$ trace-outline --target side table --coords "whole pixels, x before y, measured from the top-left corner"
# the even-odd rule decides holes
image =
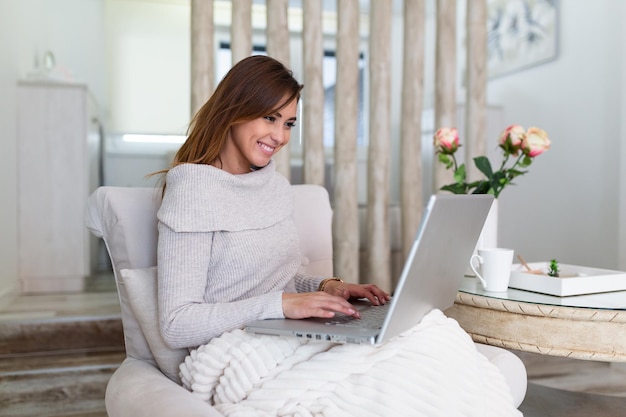
[[[474,278],[464,277],[454,305],[445,311],[446,315],[457,320],[463,329],[477,342],[525,352],[587,360],[613,362],[626,362],[626,291],[567,297],[559,297],[512,289],[504,293],[491,293],[483,291]],[[626,398],[562,390],[548,387],[535,383],[529,383],[526,397],[520,408],[525,417],[584,417],[591,416],[614,417],[623,416],[626,409]]]
[[[516,350],[542,354],[598,361],[626,362],[626,338],[622,336],[626,334],[626,291],[578,296],[558,297],[512,289],[505,293],[487,293],[477,286],[475,279],[465,277],[454,305],[446,311],[447,315],[457,320],[463,329],[469,333],[475,342]]]

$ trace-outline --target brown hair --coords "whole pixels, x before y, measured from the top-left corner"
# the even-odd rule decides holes
[[[292,71],[288,70],[282,63],[270,57],[257,55],[245,58],[232,67],[219,84],[213,94],[192,119],[188,132],[188,138],[175,155],[172,166],[187,163],[210,164],[217,160],[227,138],[229,130],[233,125],[276,113],[295,99],[299,99],[302,86],[294,79]]]

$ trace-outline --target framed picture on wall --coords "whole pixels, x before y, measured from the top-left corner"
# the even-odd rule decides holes
[[[554,60],[558,53],[558,0],[488,0],[488,74],[490,78],[497,77]]]

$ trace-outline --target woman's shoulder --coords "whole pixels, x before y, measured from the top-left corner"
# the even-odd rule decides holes
[[[211,231],[220,230],[233,231],[267,227],[291,215],[293,208],[293,194],[289,182],[271,166],[244,175],[233,175],[212,166],[197,164],[181,164],[171,169],[166,176],[166,188],[162,204],[158,214],[159,220],[177,231]]]
[[[213,166],[205,164],[188,163],[184,163],[175,166],[168,171],[166,175],[166,182],[168,186],[175,186],[179,184],[203,178],[218,177],[225,173],[223,171]]]

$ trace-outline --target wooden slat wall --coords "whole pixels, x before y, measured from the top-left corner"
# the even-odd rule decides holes
[[[337,76],[335,92],[334,196],[333,238],[335,274],[355,283],[359,278],[359,211],[357,195],[357,146],[359,91],[359,55],[362,51],[359,29],[359,0],[341,0],[337,3]],[[387,0],[370,0],[369,74],[370,78],[369,101],[368,197],[366,230],[367,278],[363,281],[374,282],[386,288],[390,287],[389,183],[391,152],[391,91],[390,78],[392,53],[398,49],[391,46],[392,2]],[[400,160],[402,253],[407,256],[421,218],[423,189],[421,139],[424,67],[425,0],[404,0],[403,22],[401,122],[400,129]],[[306,183],[324,184],[323,111],[324,95],[322,75],[322,2],[318,0],[303,0],[303,61],[305,90],[302,98],[303,124],[304,179]],[[467,69],[466,132],[466,160],[486,151],[486,0],[467,0],[467,40],[468,48]],[[434,102],[435,128],[457,125],[457,87],[456,28],[457,0],[436,0],[435,92]],[[202,105],[213,89],[212,80],[215,64],[207,48],[213,45],[213,0],[191,0],[192,90],[192,112]],[[267,53],[290,66],[288,15],[288,0],[267,0]],[[232,0],[231,46],[234,63],[252,53],[252,0]],[[433,191],[452,180],[452,174],[434,161]],[[289,149],[278,154],[278,169],[289,178]]]
[[[421,220],[423,208],[423,174],[421,144],[422,118],[424,94],[423,82],[424,72],[424,37],[425,9],[424,0],[404,0],[404,11],[402,95],[400,153],[401,170],[400,175],[402,250],[403,258],[407,257],[412,245]]]
[[[482,175],[475,166],[472,159],[477,156],[486,154],[487,130],[486,99],[487,77],[487,27],[485,23],[487,18],[487,0],[467,0],[467,43],[468,47],[467,60],[467,81],[465,115],[465,119],[472,122],[465,124],[465,159],[469,181],[480,179]]]
[[[231,11],[232,15],[231,22],[231,41],[232,63],[234,64],[251,54],[252,50],[252,0],[237,0],[231,2]]]
[[[288,13],[288,0],[266,0],[267,8],[267,54],[281,62],[286,66],[290,68],[290,42],[287,13]],[[291,179],[290,164],[291,151],[288,143],[282,150],[274,156],[278,172],[282,173],[287,179]]]
[[[457,69],[456,46],[456,0],[437,0],[436,23],[435,82],[435,96],[434,100],[435,114],[435,129],[442,127],[457,127],[457,121],[456,83]],[[447,171],[442,164],[435,161],[434,165],[433,186],[434,192],[442,186],[449,183],[453,180],[451,171]]]
[[[359,80],[359,5],[358,0],[342,0],[337,3],[337,76],[335,90],[335,132],[334,161],[334,207],[333,226],[334,264],[335,274],[348,281],[357,282],[359,275],[359,221],[357,191],[357,152]]]
[[[302,105],[303,109],[302,132],[304,182],[310,184],[325,185],[325,159],[323,143],[324,123],[324,106],[323,61],[322,4],[319,0],[303,0],[303,24],[304,80],[305,89],[303,93]]]
[[[192,117],[208,99],[212,93],[214,88],[214,73],[215,69],[214,48],[214,19],[213,0],[191,0],[191,32],[190,36],[191,50],[191,104],[190,108]]]
[[[366,278],[368,282],[377,284],[380,288],[391,288],[390,241],[389,202],[390,175],[389,170],[391,154],[391,81],[390,77],[391,65],[391,33],[392,1],[375,0],[370,3],[369,75],[370,79],[368,173],[367,225],[366,232],[367,241],[368,265]]]

